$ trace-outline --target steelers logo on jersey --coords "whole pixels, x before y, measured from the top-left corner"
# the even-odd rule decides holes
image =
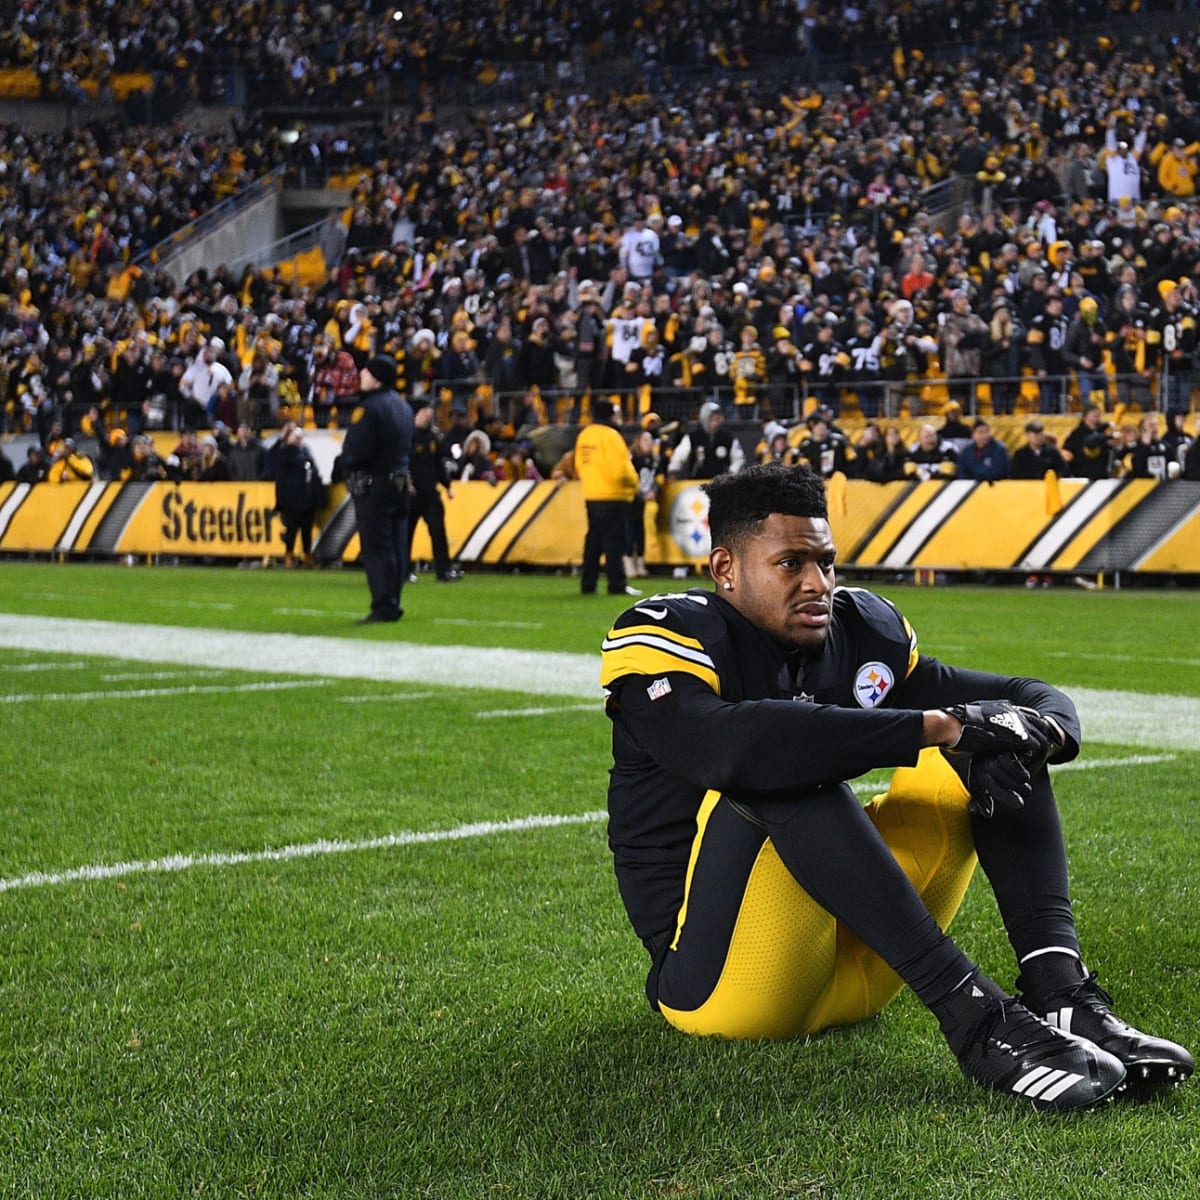
[[[670,512],[670,529],[676,543],[685,555],[695,558],[707,558],[711,548],[711,536],[708,518],[709,503],[707,495],[699,485],[684,488],[673,501]]]
[[[855,699],[860,706],[866,708],[873,708],[882,704],[894,686],[895,678],[891,668],[878,660],[862,665],[856,674],[853,691]]]

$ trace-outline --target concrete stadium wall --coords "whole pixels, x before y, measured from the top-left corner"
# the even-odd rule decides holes
[[[181,283],[194,271],[201,268],[212,269],[223,264],[228,264],[260,247],[271,244],[284,236],[282,203],[279,190],[269,190],[266,194],[226,219],[218,226],[200,235],[180,251],[160,264],[177,283]]]

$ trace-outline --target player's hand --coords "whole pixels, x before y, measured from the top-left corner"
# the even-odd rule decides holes
[[[1034,709],[1021,706],[1017,710],[1026,723],[1032,742],[1028,750],[1021,753],[1021,758],[1031,775],[1036,774],[1050,759],[1056,759],[1059,753],[1065,748],[1067,739],[1065,732],[1056,720]]]
[[[944,711],[962,725],[958,739],[947,747],[953,751],[983,756],[1012,752],[1023,756],[1039,747],[1029,714],[1041,720],[1040,714],[1030,709],[1022,709],[1006,700],[982,700],[945,707]]]
[[[1023,761],[1013,752],[983,757],[973,757],[967,771],[966,784],[970,794],[968,809],[972,814],[991,819],[997,809],[1010,812],[1020,810],[1032,794],[1031,774]]]

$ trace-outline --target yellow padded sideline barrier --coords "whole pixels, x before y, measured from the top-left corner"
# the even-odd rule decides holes
[[[1089,482],[1064,478],[1053,493],[1044,482],[1005,481],[992,485],[963,481],[875,484],[855,480],[831,489],[831,523],[842,565],[859,569],[985,571],[1200,573],[1200,483],[1142,480]],[[164,557],[280,557],[283,551],[273,485],[266,483],[165,484],[78,483],[57,485],[0,484],[0,553]],[[459,483],[445,506],[451,555],[465,563],[491,567],[564,568],[579,564],[587,521],[579,483]],[[646,505],[647,563],[658,567],[702,566],[708,553],[707,502],[697,482],[669,483],[658,501]],[[324,562],[353,561],[359,556],[352,511],[343,486],[330,488],[328,508],[318,516],[317,558]],[[417,560],[432,557],[423,523],[413,543]]]

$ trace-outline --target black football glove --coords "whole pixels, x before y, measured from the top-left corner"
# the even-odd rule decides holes
[[[984,757],[973,757],[967,769],[966,785],[970,794],[968,809],[972,814],[991,819],[997,809],[1011,812],[1021,809],[1032,794],[1031,774],[1024,762],[1015,753],[1006,753]]]
[[[1031,740],[1028,750],[1019,753],[1030,774],[1036,774],[1050,759],[1054,759],[1064,748],[1067,740],[1065,732],[1054,718],[1046,716],[1034,709],[1026,707],[1019,707],[1018,711],[1026,723]]]
[[[1022,709],[1006,700],[982,700],[949,706],[944,710],[963,725],[958,741],[948,748],[955,752],[982,756],[1013,753],[1023,756],[1040,750],[1044,739],[1035,729],[1031,719],[1045,720],[1032,709]]]

